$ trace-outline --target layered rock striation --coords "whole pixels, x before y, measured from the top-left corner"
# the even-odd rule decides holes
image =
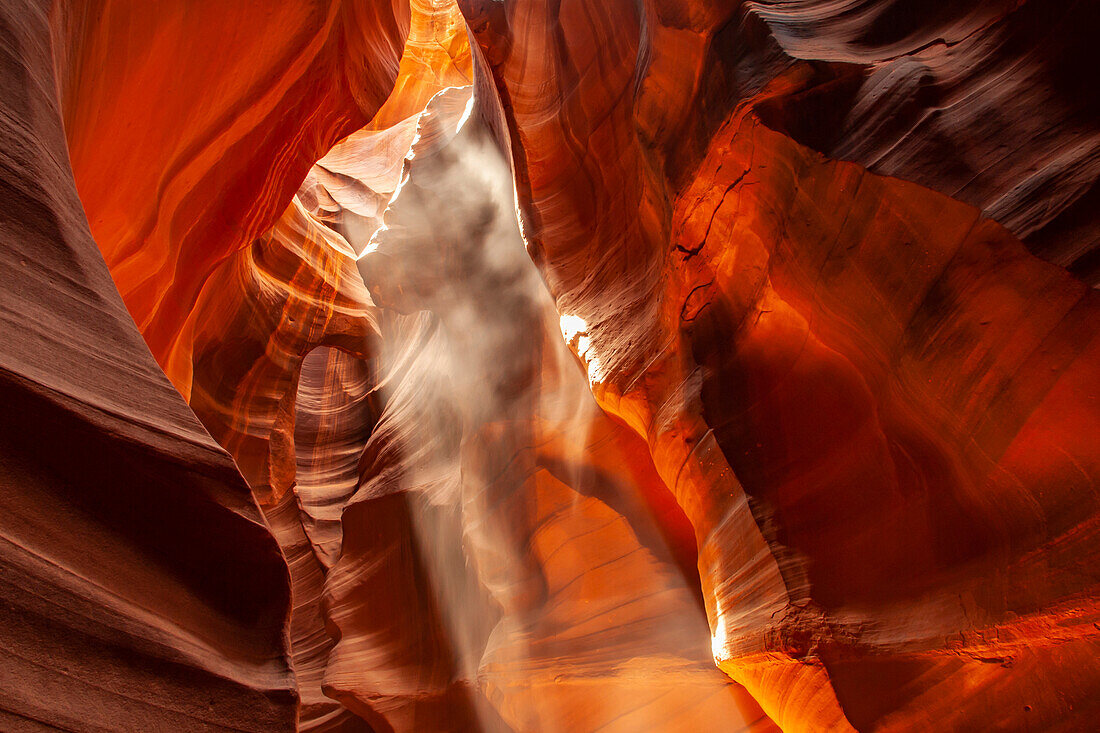
[[[1099,698],[1096,480],[1100,462],[1094,190],[1097,172],[1097,113],[1083,76],[1097,19],[1090,3],[969,2],[940,7],[918,2],[467,0],[140,3],[15,0],[0,9],[0,260],[13,276],[0,290],[0,589],[0,727],[13,730],[616,731],[661,730],[1088,730]]]
[[[529,246],[562,315],[576,325],[566,338],[585,364],[599,404],[647,438],[658,470],[694,525],[716,659],[783,728],[888,728],[1082,724],[1094,700],[1095,594],[1092,491],[1097,454],[1096,404],[1095,295],[1085,284],[1031,256],[1011,234],[966,203],[817,154],[767,124],[819,84],[823,70],[779,55],[784,38],[759,39],[760,28],[733,7],[701,9],[677,2],[597,7],[533,2],[508,6],[463,2],[511,151]]]

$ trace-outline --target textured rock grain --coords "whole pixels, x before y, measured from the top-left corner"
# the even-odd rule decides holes
[[[1100,360],[1096,199],[1098,116],[1087,73],[1098,26],[1095,2],[980,0],[938,5],[914,0],[599,0],[350,0],[140,3],[133,0],[11,0],[0,12],[0,482],[0,729],[189,731],[1085,730],[1100,713],[1097,475],[1100,471]]]
[[[716,660],[785,728],[908,728],[932,722],[955,730],[992,725],[1080,725],[1091,716],[1098,678],[1095,665],[1080,663],[1095,650],[1095,501],[1098,417],[1095,297],[1084,284],[1027,254],[1016,238],[965,203],[819,155],[761,123],[814,90],[828,69],[783,58],[752,20],[739,19],[733,5],[702,10],[685,3],[603,4],[524,2],[504,5],[461,2],[471,24],[487,89],[497,91],[525,219],[524,233],[601,405],[647,438],[657,467],[695,528]],[[805,56],[826,48],[805,32]],[[736,86],[711,86],[706,78],[734,79]],[[791,37],[777,34],[780,47],[794,47]],[[814,18],[813,5],[790,3]]]
[[[7,278],[0,295],[0,597],[0,726],[8,730],[80,729],[293,731],[297,694],[283,636],[289,593],[285,565],[246,485],[229,456],[209,436],[158,367],[123,304],[88,228],[70,169],[58,97],[47,3],[15,2],[0,7],[0,71],[4,101],[0,111],[0,265]]]

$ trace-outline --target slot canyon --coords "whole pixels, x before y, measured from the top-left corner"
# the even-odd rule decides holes
[[[1094,731],[1100,719],[1100,106],[1092,41],[1100,36],[1100,2],[1073,0],[0,0],[0,731],[600,733],[830,731]]]

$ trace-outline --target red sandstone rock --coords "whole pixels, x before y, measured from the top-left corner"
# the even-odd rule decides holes
[[[1089,3],[798,2],[384,0],[302,3],[15,2],[0,10],[0,185],[0,261],[15,277],[0,289],[0,387],[6,407],[0,447],[0,728],[127,730],[737,730],[1086,729],[1098,712],[1096,478],[1100,465],[1096,295],[1082,282],[1024,250],[1094,278],[1097,110],[1078,80],[1097,24]]]
[[[642,21],[625,2],[614,14],[576,3],[463,4],[499,95],[525,211],[527,241],[564,316],[577,324],[571,344],[586,365],[599,402],[648,438],[658,469],[695,526],[716,659],[784,727],[906,729],[931,722],[957,730],[990,725],[1078,725],[1092,716],[1098,675],[1087,650],[1095,648],[1094,503],[1089,498],[1099,451],[1096,399],[1095,296],[1081,283],[1028,255],[1012,236],[968,206],[855,166],[828,161],[761,124],[756,105],[781,106],[804,90],[814,71],[796,64],[753,95],[734,97],[701,81],[716,32],[727,18],[664,2]],[[766,49],[728,61],[732,77],[775,64]],[[678,74],[683,97],[664,93]],[[531,27],[561,29],[558,36],[531,33]],[[526,94],[537,77],[541,95]]]
[[[856,161],[879,173],[912,180],[976,206],[1016,234],[1037,255],[1062,266],[1094,285],[1100,283],[1100,256],[1097,252],[1097,179],[1100,174],[1100,112],[1086,76],[1077,70],[1088,66],[1100,15],[1096,3],[1066,3],[1041,0],[933,4],[897,0],[820,4],[781,0],[746,4],[750,12],[764,19],[784,50],[796,58],[850,63],[841,78],[804,91],[765,115],[806,143],[833,157]]]
[[[269,228],[285,208],[311,165],[337,140],[364,125],[387,98],[395,80],[409,18],[408,4],[399,0],[325,0],[309,3],[260,0],[231,4],[208,1],[175,3],[167,7],[138,0],[100,0],[59,9],[54,20],[61,66],[60,91],[73,170],[91,229],[130,311],[153,352],[176,385],[184,385],[189,353],[180,327],[214,268]]]
[[[289,594],[285,565],[247,487],[229,456],[210,437],[157,366],[125,308],[87,226],[69,166],[50,45],[49,3],[15,2],[0,6],[0,263],[5,279],[0,291],[0,653],[0,728],[7,730],[293,730],[297,697],[283,637]]]

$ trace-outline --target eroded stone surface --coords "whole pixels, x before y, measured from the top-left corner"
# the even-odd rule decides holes
[[[934,8],[920,2],[459,1],[182,4],[16,2],[0,11],[2,98],[0,257],[17,276],[0,290],[0,373],[9,414],[1,434],[4,718],[11,726],[159,730],[749,730],[1080,729],[1096,716],[1097,301],[1082,278],[1095,276],[1096,112],[1078,74],[1096,19],[1089,3],[977,2]]]
[[[1092,562],[1097,404],[1087,385],[1096,379],[1095,297],[1084,284],[1028,255],[1018,241],[975,209],[908,183],[876,176],[853,164],[829,161],[762,124],[758,106],[783,107],[817,83],[821,69],[783,59],[732,12],[655,2],[643,17],[625,3],[614,13],[578,3],[467,3],[462,3],[499,97],[525,211],[525,235],[560,311],[577,325],[569,343],[585,362],[599,404],[647,437],[658,469],[694,524],[717,661],[784,727],[906,727],[929,722],[958,728],[1032,720],[1044,726],[1089,712],[1097,671],[1079,662],[1095,644]],[[715,43],[734,27],[746,30],[745,52],[716,56]],[[741,96],[706,84],[714,60]],[[1038,629],[1067,628],[1068,638]],[[1042,577],[1029,571],[1042,556]],[[948,709],[952,697],[972,702]]]

